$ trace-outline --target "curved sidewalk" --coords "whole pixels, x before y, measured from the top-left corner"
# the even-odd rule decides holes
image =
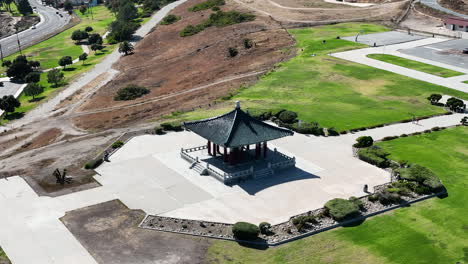
[[[420,0],[421,4],[425,5],[434,9],[456,16],[461,17],[465,19],[468,19],[468,15],[462,14],[446,8],[441,6],[437,1],[438,0]]]

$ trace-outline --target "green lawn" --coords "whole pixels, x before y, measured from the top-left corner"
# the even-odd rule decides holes
[[[464,73],[459,72],[432,65],[400,57],[392,55],[384,54],[369,54],[367,57],[385,62],[415,70],[427,73],[446,78],[455,76],[464,75]]]
[[[8,264],[11,263],[8,258],[4,251],[3,251],[1,247],[0,248],[0,263],[4,264]]]
[[[468,191],[468,127],[458,127],[442,131],[377,143],[390,153],[393,160],[407,160],[430,168],[441,178],[448,191],[448,197],[442,199],[434,198],[379,216],[368,219],[359,226],[342,228],[326,232],[281,246],[265,250],[258,250],[240,246],[236,243],[224,241],[214,241],[208,252],[207,257],[210,263],[310,263],[319,264],[323,263],[346,264],[360,263],[379,264],[410,264],[468,263]]]
[[[363,45],[335,38],[337,36],[344,36],[357,34],[361,29],[366,33],[386,31],[385,27],[373,24],[351,23],[288,30],[297,41],[298,55],[287,62],[279,64],[275,70],[265,75],[254,85],[241,90],[229,100],[224,111],[231,109],[234,101],[241,100],[243,106],[261,109],[285,108],[297,112],[301,120],[318,122],[322,127],[335,127],[338,131],[399,121],[417,116],[423,116],[444,113],[444,109],[429,104],[426,98],[432,93],[447,94],[461,98],[468,99],[468,94],[382,70],[328,56],[329,53],[367,47]],[[208,116],[212,116],[209,111],[205,111]],[[186,118],[185,114],[179,118]],[[326,39],[326,43],[321,42]]]
[[[81,19],[81,22],[77,25],[60,33],[53,37],[30,47],[24,50],[23,53],[32,59],[40,61],[41,65],[41,68],[46,69],[56,67],[58,66],[58,60],[64,56],[70,56],[74,59],[83,53],[81,46],[75,44],[71,37],[72,32],[79,29],[83,31],[85,27],[90,26],[95,30],[92,33],[104,34],[107,30],[108,25],[114,20],[114,16],[105,6],[97,6],[93,8],[93,19],[88,11],[84,16],[80,12],[76,12]],[[8,60],[12,60],[20,54],[18,52],[7,57]]]

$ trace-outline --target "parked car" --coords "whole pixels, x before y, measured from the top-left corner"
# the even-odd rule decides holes
[[[463,54],[468,54],[468,48],[466,48],[463,50]]]
[[[34,25],[33,24],[32,29],[36,29],[36,26]]]

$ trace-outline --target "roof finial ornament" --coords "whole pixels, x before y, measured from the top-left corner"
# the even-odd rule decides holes
[[[235,103],[235,107],[236,109],[240,109],[240,101],[236,101]]]

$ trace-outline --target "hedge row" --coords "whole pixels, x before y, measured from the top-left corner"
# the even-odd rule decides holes
[[[437,126],[430,129],[426,130],[425,130],[422,132],[416,132],[408,134],[402,134],[398,136],[389,136],[385,137],[380,141],[387,141],[396,139],[402,137],[406,137],[415,135],[419,135],[425,133],[430,133],[436,131],[438,131],[446,129],[446,127],[439,127]]]
[[[390,166],[390,162],[387,158],[389,154],[377,146],[371,146],[373,147],[365,148],[358,150],[358,155],[359,159],[381,168],[386,168]]]
[[[359,215],[360,210],[363,206],[362,201],[354,197],[347,200],[339,198],[332,199],[325,204],[325,208],[327,213],[335,220],[340,221]]]

